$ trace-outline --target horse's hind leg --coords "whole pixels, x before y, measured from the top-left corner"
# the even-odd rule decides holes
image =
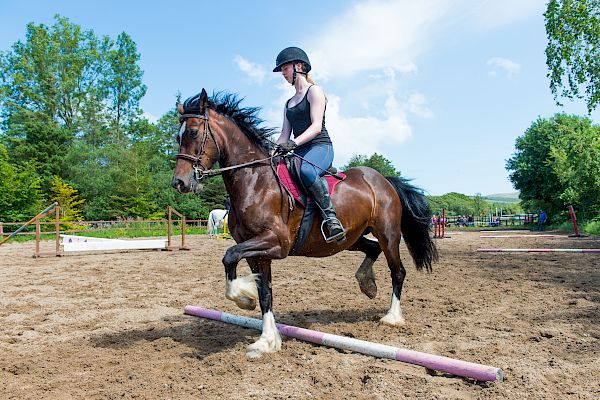
[[[365,253],[365,258],[356,272],[355,276],[359,284],[360,290],[371,299],[375,298],[377,294],[377,287],[375,279],[375,275],[372,267],[381,252],[381,249],[378,242],[373,240],[370,240],[362,236],[353,246],[347,249],[351,251],[360,251]]]
[[[263,260],[247,259],[253,273],[258,275],[257,285],[258,287],[259,299],[263,320],[262,334],[256,342],[247,347],[247,356],[253,358],[260,357],[263,353],[276,351],[280,350],[282,341],[278,330],[276,326],[272,308],[271,264],[271,260]]]
[[[378,238],[387,261],[391,276],[393,292],[391,298],[391,302],[390,307],[387,313],[380,321],[383,324],[395,326],[401,326],[405,324],[400,305],[400,301],[403,284],[406,275],[406,271],[401,262],[399,246],[400,238],[390,240],[383,238]]]

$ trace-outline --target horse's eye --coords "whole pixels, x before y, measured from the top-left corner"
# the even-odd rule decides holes
[[[194,139],[198,137],[198,129],[190,129],[189,133],[190,137]]]

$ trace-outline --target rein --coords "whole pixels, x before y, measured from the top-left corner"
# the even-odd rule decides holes
[[[204,178],[219,175],[226,171],[244,168],[253,165],[264,163],[268,161],[280,186],[284,188],[288,196],[290,212],[294,209],[294,200],[292,195],[285,185],[283,185],[276,171],[276,167],[273,160],[279,155],[271,155],[269,157],[244,163],[216,169],[212,169],[206,170],[202,165],[200,161],[205,149],[206,142],[209,134],[215,144],[217,149],[218,158],[220,159],[221,152],[217,141],[212,131],[209,120],[208,108],[206,108],[204,115],[198,114],[184,113],[179,116],[180,123],[184,123],[189,118],[198,118],[204,120],[204,126],[205,130],[203,140],[199,149],[198,153],[194,156],[179,152],[176,156],[176,159],[183,159],[193,163],[194,177],[196,184],[201,183]],[[181,149],[182,137],[179,144]]]

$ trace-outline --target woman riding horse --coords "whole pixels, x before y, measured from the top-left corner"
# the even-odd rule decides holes
[[[260,338],[248,347],[248,357],[258,357],[265,353],[281,349],[281,337],[276,327],[272,305],[271,260],[287,258],[296,242],[304,210],[295,206],[278,180],[272,165],[272,146],[268,140],[273,130],[258,127],[261,121],[256,116],[257,108],[239,108],[240,101],[228,94],[214,95],[210,101],[204,88],[201,93],[178,105],[181,127],[177,138],[179,145],[172,186],[182,193],[202,191],[202,179],[215,174],[221,174],[231,200],[228,226],[236,244],[227,250],[223,259],[225,270],[226,297],[243,309],[253,310],[259,302],[263,318],[263,326]],[[302,246],[294,255],[313,257],[326,257],[345,250],[364,252],[365,257],[356,274],[361,291],[371,298],[375,297],[377,288],[372,267],[380,254],[384,253],[391,274],[392,292],[390,308],[380,322],[396,326],[404,324],[400,303],[403,282],[406,274],[400,256],[400,243],[402,236],[418,270],[425,268],[430,271],[437,254],[429,229],[431,214],[425,198],[421,192],[401,178],[383,176],[371,168],[359,167],[347,170],[345,180],[337,184],[332,200],[336,207],[337,215],[344,223],[346,240],[327,243],[321,234],[320,224],[314,223]],[[246,259],[253,274],[245,277],[237,277],[237,266],[242,259]],[[220,169],[211,170],[218,161]],[[371,233],[377,240],[369,239]]]
[[[301,156],[300,176],[303,185],[318,206],[328,230],[329,235],[325,238],[326,242],[341,241],[345,239],[345,231],[337,217],[328,190],[328,185],[323,176],[326,171],[332,164],[334,156],[332,143],[325,125],[326,98],[321,88],[317,86],[308,74],[312,68],[307,54],[301,49],[297,47],[288,47],[280,52],[276,59],[276,65],[273,72],[281,72],[286,81],[295,87],[296,94],[285,103],[282,132],[276,142],[274,153],[285,154],[293,150],[295,154]],[[293,132],[294,138],[289,138]]]

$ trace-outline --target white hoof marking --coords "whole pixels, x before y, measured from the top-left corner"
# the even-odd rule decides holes
[[[405,321],[402,315],[402,312],[400,306],[400,302],[393,293],[392,295],[391,304],[387,314],[382,318],[380,320],[381,323],[392,326],[401,326],[405,325]]]
[[[248,346],[247,347],[247,357],[252,358],[260,358],[264,353],[275,352],[281,349],[282,340],[275,323],[274,317],[271,311],[268,312],[263,315],[263,325],[261,337],[254,343]]]
[[[235,279],[232,281],[227,281],[225,297],[233,301],[242,309],[251,310],[255,309],[258,297],[258,291],[256,285],[257,274],[253,274]]]

